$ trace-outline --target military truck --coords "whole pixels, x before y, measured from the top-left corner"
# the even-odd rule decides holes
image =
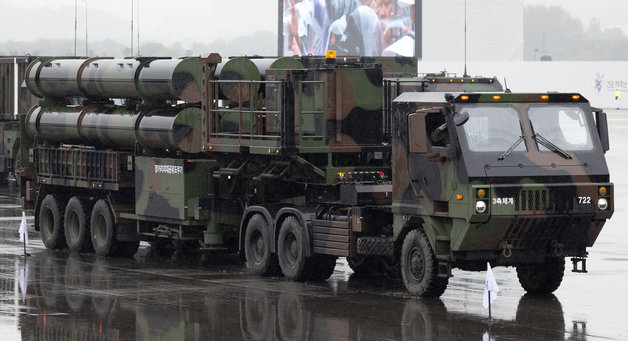
[[[28,56],[0,56],[0,185],[6,185],[8,181],[7,176],[11,174],[15,175],[15,169],[18,158],[20,130],[18,116],[19,113],[26,113],[35,103],[37,98],[28,92],[26,88],[22,88],[26,68],[35,58]]]
[[[429,78],[417,77],[416,58],[234,58],[223,61],[218,54],[201,58],[69,59],[37,59],[27,69],[27,86],[43,100],[21,119],[24,174],[23,206],[35,208],[35,225],[48,249],[68,248],[74,252],[93,252],[102,256],[130,256],[136,252],[140,239],[159,247],[168,243],[203,250],[240,252],[251,272],[260,276],[281,275],[294,281],[323,280],[331,276],[338,257],[347,257],[356,273],[367,273],[375,262],[384,262],[391,271],[399,273],[411,295],[438,296],[444,292],[453,269],[482,270],[488,261],[494,266],[515,266],[523,289],[536,293],[555,291],[563,278],[566,257],[571,257],[576,271],[586,271],[586,248],[593,244],[605,222],[613,214],[613,189],[604,157],[609,144],[605,114],[576,93],[424,92]],[[444,82],[482,82],[472,77],[440,79]]]

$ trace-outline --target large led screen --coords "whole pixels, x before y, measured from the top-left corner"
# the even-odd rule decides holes
[[[415,16],[417,10],[414,0],[279,0],[279,53],[284,56],[325,55],[326,50],[335,50],[338,55],[379,56],[415,56]]]

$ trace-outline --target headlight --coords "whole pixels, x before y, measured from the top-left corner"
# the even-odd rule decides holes
[[[485,212],[487,207],[485,202],[483,201],[477,201],[476,204],[476,212],[481,214]]]
[[[601,210],[606,210],[608,207],[608,203],[607,199],[603,198],[600,198],[598,201],[598,208]]]

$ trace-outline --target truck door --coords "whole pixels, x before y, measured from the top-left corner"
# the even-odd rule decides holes
[[[408,133],[409,137],[408,160],[408,175],[420,202],[425,202],[426,207],[432,206],[432,211],[447,211],[447,199],[444,194],[442,177],[447,167],[449,143],[450,138],[446,123],[444,108],[432,108],[419,111],[408,116]]]

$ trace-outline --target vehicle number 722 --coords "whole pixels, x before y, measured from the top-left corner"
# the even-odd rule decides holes
[[[591,202],[591,197],[587,196],[579,196],[578,199],[578,203],[581,204],[590,204]]]

